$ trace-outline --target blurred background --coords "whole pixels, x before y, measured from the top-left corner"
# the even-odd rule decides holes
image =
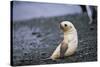
[[[76,14],[82,13],[82,11],[80,7],[76,5],[72,6],[74,5],[68,5],[64,4],[58,5],[60,4],[54,4],[44,3],[30,2],[16,1],[14,2],[13,3],[13,20],[16,21],[30,19],[34,18],[47,17],[59,16],[64,15],[74,14],[78,13]]]
[[[97,16],[97,11],[98,10],[94,11],[91,9],[94,8],[97,9],[97,6],[90,6],[88,7],[93,7],[90,9],[85,5],[80,5],[62,4],[46,3],[34,2],[16,1],[12,1],[11,4],[11,15],[12,33],[12,53],[11,58],[12,56],[11,65],[15,66],[22,65],[33,65],[48,64],[65,63],[78,62],[97,61],[97,21],[97,17],[93,17],[95,16],[93,15]],[[63,59],[59,59],[56,61],[47,60],[43,61],[42,59],[44,59],[50,57],[52,53],[63,39],[63,33],[60,29],[59,26],[60,22],[65,21],[65,20],[70,21],[73,23],[77,30],[78,34],[78,48],[74,56],[67,57]],[[93,21],[90,22],[94,23],[90,25],[89,23],[91,19],[91,17]]]

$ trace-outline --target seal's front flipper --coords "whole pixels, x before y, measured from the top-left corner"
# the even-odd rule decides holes
[[[64,58],[64,55],[68,48],[68,44],[67,44],[63,42],[62,41],[60,48],[60,58]]]

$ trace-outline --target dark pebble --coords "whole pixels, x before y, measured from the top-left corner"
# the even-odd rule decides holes
[[[93,26],[92,28],[91,26],[90,30],[94,30]]]
[[[36,32],[32,32],[32,36],[33,35],[39,34]]]
[[[46,55],[46,53],[41,53],[41,55]]]
[[[24,48],[21,49],[24,50]]]
[[[43,35],[39,34],[38,33],[37,37],[41,37]]]
[[[24,53],[24,55],[27,55],[27,53]]]

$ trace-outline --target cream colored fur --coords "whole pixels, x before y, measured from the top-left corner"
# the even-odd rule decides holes
[[[78,45],[78,39],[77,32],[74,26],[71,22],[67,21],[62,21],[64,22],[60,22],[62,23],[60,24],[62,28],[62,30],[64,33],[64,38],[63,42],[67,44],[68,44],[68,48],[65,53],[64,56],[69,56],[75,53],[76,50]],[[60,58],[60,50],[61,42],[53,53],[50,58],[53,60],[57,60],[55,59]],[[66,27],[64,26],[66,23],[67,26]],[[67,46],[67,45],[66,44],[66,46]]]

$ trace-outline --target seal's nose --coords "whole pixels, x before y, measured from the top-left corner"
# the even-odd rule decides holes
[[[60,23],[60,28],[63,29],[63,27]]]

